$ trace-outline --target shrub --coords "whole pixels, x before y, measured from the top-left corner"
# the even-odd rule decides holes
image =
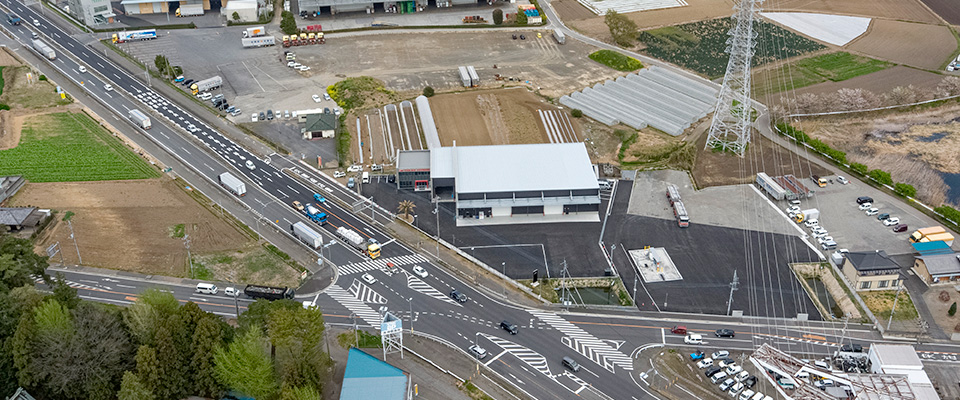
[[[434,89],[432,87],[428,86],[423,89],[423,95],[427,97],[432,97],[435,93]]]
[[[888,185],[893,184],[892,178],[889,172],[884,171],[879,169],[875,169],[868,172],[867,175],[869,177],[881,184]]]
[[[0,110],[9,110],[11,109],[9,105],[0,103]]]
[[[524,26],[528,24],[528,19],[526,15],[522,12],[519,12],[515,15],[517,15],[516,20],[516,25],[520,26]]]
[[[294,18],[292,13],[288,11],[283,11],[281,15],[281,21],[280,26],[282,31],[286,34],[290,35],[298,33],[298,29]]]
[[[952,317],[953,316],[956,314],[957,308],[957,302],[953,302],[948,311],[948,315]]]
[[[44,75],[40,75],[39,78],[40,81],[47,81],[47,77]]]
[[[597,62],[617,70],[626,72],[629,71],[633,71],[643,67],[642,63],[636,59],[611,50],[599,50],[590,54],[589,58]]]
[[[235,21],[239,21],[240,20],[240,16],[238,12],[234,11],[232,15],[232,19]]]
[[[859,163],[851,163],[850,166],[851,170],[861,175],[866,175],[868,171],[868,167],[866,165]]]
[[[915,197],[917,191],[915,187],[909,184],[901,183],[896,183],[894,186],[896,193],[902,196],[907,197]]]
[[[574,109],[571,111],[571,115],[576,118],[580,118],[584,115],[583,114],[582,110],[578,109]]]
[[[934,209],[934,211],[942,215],[946,218],[956,223],[960,222],[960,211],[952,207],[947,205],[943,205]]]
[[[604,18],[604,22],[608,27],[615,43],[620,46],[625,47],[629,47],[633,45],[638,32],[637,25],[627,17],[612,10],[608,10]]]
[[[495,25],[501,25],[503,21],[503,11],[500,9],[496,9],[493,11],[492,18]]]

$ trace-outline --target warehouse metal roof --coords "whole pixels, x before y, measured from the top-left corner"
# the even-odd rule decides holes
[[[407,150],[409,151],[400,150],[397,161],[397,168],[398,172],[413,170],[430,170],[431,154],[431,150]]]
[[[548,144],[534,144],[446,147],[431,150],[431,177],[445,177],[454,176],[456,180],[456,190],[460,193],[486,193],[543,190],[600,189],[584,143],[550,143]]]
[[[407,373],[356,348],[350,348],[341,391],[340,398],[344,400],[357,400],[378,399],[389,400],[393,399],[400,400],[406,399],[409,388],[409,382]]]

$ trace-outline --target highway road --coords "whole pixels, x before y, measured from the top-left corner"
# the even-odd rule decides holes
[[[865,344],[877,340],[874,331],[859,326],[845,331],[833,324],[772,320],[761,320],[753,323],[709,321],[714,317],[692,316],[675,320],[648,317],[567,313],[522,307],[503,301],[501,296],[474,287],[434,264],[425,256],[386,236],[383,232],[339,205],[355,202],[355,197],[321,174],[316,174],[276,155],[259,158],[204,123],[185,107],[207,112],[194,104],[181,105],[161,96],[126,71],[119,68],[21,2],[0,0],[0,4],[29,21],[37,18],[41,25],[4,26],[27,48],[34,28],[48,44],[56,44],[57,58],[50,63],[63,75],[56,80],[70,79],[80,85],[123,120],[133,107],[149,113],[154,119],[153,129],[143,131],[131,124],[118,126],[123,131],[138,131],[213,183],[219,174],[228,171],[247,182],[248,195],[236,199],[285,230],[294,221],[311,222],[289,206],[290,202],[314,203],[312,196],[317,191],[332,199],[320,207],[331,215],[329,224],[319,229],[330,239],[335,228],[344,225],[384,244],[381,259],[371,260],[339,242],[330,248],[329,260],[337,266],[337,280],[315,298],[330,324],[378,327],[382,310],[403,318],[407,332],[433,337],[465,352],[470,345],[478,344],[490,353],[479,361],[533,398],[600,398],[629,399],[651,398],[639,374],[649,369],[636,363],[636,352],[648,345],[682,345],[682,337],[668,333],[671,326],[684,322],[691,331],[708,334],[718,327],[736,329],[737,338],[708,339],[702,347],[748,350],[766,342],[788,351],[815,354],[830,354],[844,335]],[[62,271],[84,299],[123,305],[134,301],[143,290],[156,287],[172,292],[179,300],[196,302],[204,309],[227,317],[243,311],[250,300],[197,294],[191,281],[174,284],[134,276],[124,277],[93,275],[68,269]],[[924,346],[924,351],[942,357],[956,357],[955,348],[947,345]],[[559,362],[563,356],[571,356],[584,367],[578,374],[564,369]],[[512,335],[498,327],[504,319],[520,326],[519,334]],[[468,302],[461,304],[447,296],[454,288],[468,296]],[[426,277],[412,273],[416,264],[428,271]],[[312,301],[314,294],[301,293],[300,297]],[[254,170],[243,166],[247,160],[254,162]],[[367,273],[376,281],[368,282],[361,278]],[[82,64],[89,70],[85,74],[78,70]],[[191,124],[198,128],[193,132],[187,129]],[[107,83],[115,89],[104,90]]]

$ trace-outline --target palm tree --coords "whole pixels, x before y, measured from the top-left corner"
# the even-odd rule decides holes
[[[412,201],[408,200],[404,200],[399,203],[398,208],[398,212],[403,214],[405,220],[409,220],[410,214],[416,206]]]

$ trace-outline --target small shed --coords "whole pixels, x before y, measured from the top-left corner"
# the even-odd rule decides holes
[[[927,284],[941,283],[960,280],[960,254],[954,253],[946,254],[935,254],[915,256],[914,269],[915,273]]]
[[[333,113],[316,113],[314,114],[308,114],[305,119],[305,126],[301,130],[303,138],[307,140],[321,138],[331,138],[335,137],[336,132],[338,125],[338,119]]]
[[[25,207],[7,208],[0,208],[0,225],[11,231],[19,231],[28,228],[33,228],[39,225],[44,218],[50,215],[50,210],[40,210],[35,207]]]

